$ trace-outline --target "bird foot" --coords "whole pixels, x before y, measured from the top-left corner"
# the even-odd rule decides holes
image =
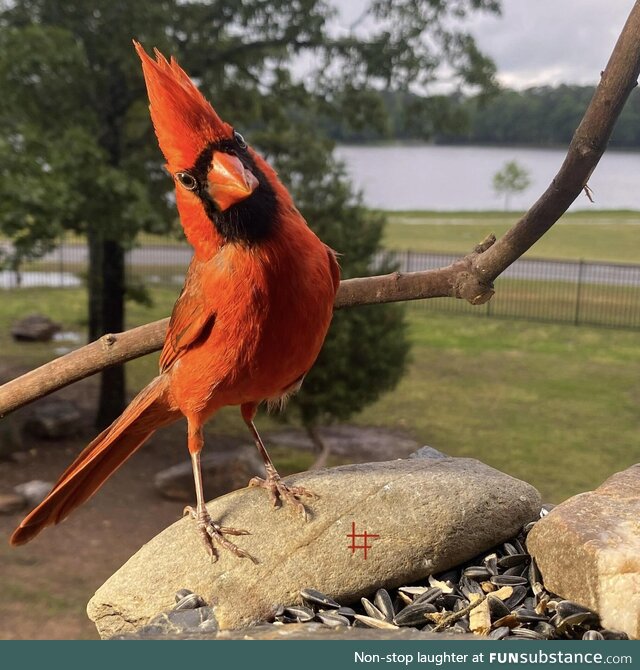
[[[195,520],[199,531],[208,553],[214,562],[218,560],[219,555],[214,543],[229,551],[239,558],[249,558],[254,564],[258,564],[258,560],[250,554],[225,538],[224,535],[234,535],[238,536],[251,534],[245,530],[221,526],[213,522],[206,510],[199,512],[191,506],[184,507],[183,516],[188,515]]]
[[[318,495],[302,487],[294,486],[289,486],[284,483],[277,472],[267,471],[267,478],[253,477],[247,486],[264,488],[269,492],[272,503],[274,507],[278,507],[283,501],[289,504],[307,521],[308,517],[307,510],[302,502],[298,498],[303,497],[314,498],[318,498]]]

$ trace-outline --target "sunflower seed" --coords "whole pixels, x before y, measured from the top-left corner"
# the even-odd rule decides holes
[[[523,602],[527,595],[527,588],[521,585],[517,585],[512,587],[513,591],[511,595],[504,600],[505,605],[511,610],[512,610],[519,606]]]
[[[201,597],[194,593],[190,592],[188,594],[181,598],[173,608],[174,611],[180,611],[185,610],[196,609],[204,605],[204,602]]]
[[[394,607],[390,595],[386,589],[379,589],[376,594],[374,600],[374,604],[382,614],[385,620],[391,622],[395,614]]]
[[[516,628],[519,624],[517,618],[514,613],[510,613],[502,618],[492,622],[493,627],[498,628],[504,626],[511,628]]]
[[[428,613],[437,613],[437,608],[431,602],[422,602],[420,603],[415,603],[407,607],[397,614],[394,617],[393,623],[399,626],[412,626],[426,623],[426,619],[424,615]]]
[[[312,609],[301,605],[297,605],[293,606],[285,607],[285,616],[292,618],[296,620],[300,623],[308,622],[314,619],[315,615]]]
[[[508,542],[507,542],[503,544],[502,548],[505,555],[514,555],[519,553],[523,552],[518,550],[512,543]]]
[[[510,611],[500,599],[490,594],[487,597],[488,606],[492,621],[498,620],[509,615]]]
[[[484,592],[482,587],[477,581],[470,579],[464,575],[460,579],[458,586],[460,591],[469,599],[470,595],[474,594],[482,596]]]
[[[352,618],[355,616],[356,612],[350,607],[343,606],[336,610],[336,613],[346,617],[350,617]]]
[[[372,603],[365,597],[361,598],[361,602],[368,616],[381,620],[385,620],[385,615]]]
[[[545,621],[546,622],[548,618],[546,616],[538,614],[535,610],[527,609],[523,607],[515,611],[514,613],[520,623],[536,623]]]
[[[511,630],[511,635],[518,638],[531,639],[535,640],[539,640],[546,639],[540,633],[534,630],[525,628],[515,628]]]
[[[595,630],[588,630],[583,634],[582,639],[583,640],[604,640],[605,638],[603,634]]]
[[[554,639],[557,637],[556,633],[556,629],[549,623],[545,621],[541,621],[535,626],[535,630],[546,639]]]
[[[495,575],[490,578],[490,582],[498,586],[510,585],[513,586],[520,585],[524,586],[528,584],[528,580],[524,577],[513,575]]]
[[[405,586],[403,587],[399,587],[398,591],[414,596],[419,596],[423,594],[430,589],[429,587],[423,586]]]
[[[486,567],[478,566],[471,566],[464,569],[463,574],[467,578],[479,581],[487,580],[492,575]]]
[[[175,595],[175,602],[177,603],[185,597],[194,593],[190,590],[185,588],[177,591]]]
[[[592,611],[587,608],[582,606],[575,602],[568,600],[560,600],[555,607],[555,611],[561,619],[566,619],[567,617],[579,614],[596,615]]]
[[[300,591],[300,594],[303,599],[308,602],[326,607],[335,608],[339,608],[340,606],[336,601],[317,590],[312,588],[306,588]]]
[[[502,574],[508,576],[515,576],[524,577],[528,583],[528,578],[524,575],[527,571],[527,564],[522,564],[524,565],[514,566],[509,568],[505,570]]]
[[[324,611],[316,613],[317,618],[324,624],[328,626],[337,628],[343,626],[349,626],[349,620],[345,617],[332,611]]]
[[[497,554],[493,553],[486,556],[483,561],[485,566],[491,575],[498,575],[497,560]]]
[[[511,554],[498,559],[497,562],[498,567],[505,569],[510,568],[526,565],[530,562],[530,556],[526,554]]]
[[[363,624],[368,627],[374,628],[378,628],[388,630],[396,630],[399,628],[397,626],[383,620],[376,619],[367,616],[356,614],[355,619]]]
[[[441,588],[435,587],[431,587],[414,599],[413,604],[417,605],[417,604],[425,602],[434,602],[444,594]]]
[[[499,640],[503,639],[509,636],[510,632],[510,628],[506,626],[502,626],[490,632],[488,637],[492,639]]]
[[[413,601],[410,596],[405,593],[401,591],[398,591],[398,598],[404,605],[408,605],[412,604]],[[397,608],[400,609],[400,607]]]

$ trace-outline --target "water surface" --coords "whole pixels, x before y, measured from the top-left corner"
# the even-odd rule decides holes
[[[531,184],[526,191],[511,198],[508,208],[526,210],[542,194],[558,171],[566,154],[564,150],[554,149],[473,147],[393,144],[376,146],[339,146],[336,151],[338,157],[345,161],[348,172],[356,187],[363,190],[365,205],[388,210],[424,209],[439,210],[492,210],[504,208],[504,197],[496,195],[492,187],[493,175],[502,168],[507,161],[515,160],[530,172]],[[640,209],[640,152],[607,151],[589,181],[595,202],[591,204],[585,195],[580,196],[570,209]]]

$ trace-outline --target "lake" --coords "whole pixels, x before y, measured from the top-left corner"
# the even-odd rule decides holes
[[[545,190],[559,169],[566,154],[565,150],[549,149],[460,146],[407,145],[396,144],[372,146],[338,146],[335,154],[345,162],[350,177],[357,188],[362,190],[366,206],[389,210],[495,210],[504,208],[504,197],[496,195],[492,187],[492,176],[508,161],[515,160],[530,172],[531,184],[527,190],[510,198],[510,209],[526,210]],[[594,205],[582,194],[572,206],[571,210],[590,209],[629,209],[640,210],[640,152],[609,151],[604,155],[589,181],[593,193]]]

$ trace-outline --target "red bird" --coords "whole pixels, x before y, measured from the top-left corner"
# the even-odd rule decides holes
[[[217,558],[216,543],[241,557],[254,558],[225,538],[224,534],[243,535],[246,531],[222,527],[210,518],[205,506],[200,465],[204,422],[223,406],[238,405],[266,466],[266,479],[252,478],[250,485],[267,488],[274,504],[283,499],[305,515],[300,497],[312,494],[300,487],[287,487],[281,480],[252,421],[262,401],[281,401],[299,389],[321,348],[330,323],[340,274],[334,253],[310,229],[273,169],[218,115],[174,59],[169,62],[157,50],[153,61],[138,43],[133,42],[141,60],[150,102],[151,117],[169,171],[176,183],[176,201],[182,226],[194,252],[181,293],[174,307],[160,360],[160,373],[132,402],[117,420],[93,440],[60,477],[44,501],[26,517],[10,538],[13,545],[25,544],[47,526],[59,523],[86,500],[159,428],[186,416],[188,427],[188,446],[193,466],[197,505],[186,509],[195,519],[209,552]]]

